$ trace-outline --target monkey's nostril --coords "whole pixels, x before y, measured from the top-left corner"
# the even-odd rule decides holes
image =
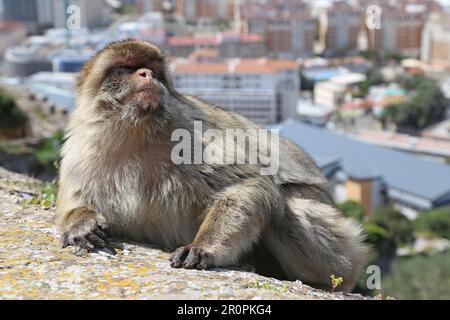
[[[142,69],[137,70],[137,74],[142,77],[145,78],[149,78],[153,75],[152,74],[151,70],[144,68]]]

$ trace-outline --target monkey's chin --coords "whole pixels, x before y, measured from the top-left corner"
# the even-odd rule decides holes
[[[132,125],[138,125],[148,121],[149,120],[154,117],[157,117],[161,112],[163,108],[162,106],[154,104],[154,102],[145,102],[141,101],[137,102],[135,102],[126,104],[123,108],[121,114],[121,120],[128,123]]]
[[[160,100],[158,96],[153,92],[149,90],[147,90],[136,93],[131,102],[131,103],[135,105],[143,115],[147,115],[152,113],[156,111],[160,108]]]

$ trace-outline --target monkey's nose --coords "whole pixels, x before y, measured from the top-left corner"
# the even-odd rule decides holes
[[[140,76],[141,77],[145,78],[149,81],[152,76],[152,71],[149,69],[145,68],[141,68],[136,71],[136,74]]]

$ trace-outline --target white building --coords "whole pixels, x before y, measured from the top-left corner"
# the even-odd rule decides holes
[[[60,72],[39,72],[27,78],[25,84],[29,90],[37,96],[44,97],[49,104],[59,107],[70,112],[75,106],[75,91],[76,73]]]
[[[257,59],[233,59],[216,62],[207,62],[201,63],[196,60],[179,58],[173,61],[170,66],[173,76],[174,85],[181,93],[197,96],[207,101],[242,115],[259,124],[271,124],[295,115],[300,83],[297,63],[289,60],[274,60],[265,58]]]
[[[352,86],[358,83],[366,80],[366,76],[364,74],[356,73],[346,73],[332,77],[329,81],[323,81],[317,82],[314,88],[314,104],[321,105],[327,107],[337,107],[346,101],[351,100],[347,93]]]
[[[345,100],[346,87],[344,85],[335,83],[331,81],[321,81],[316,84],[314,88],[314,103],[317,105],[322,105],[322,106],[335,108],[342,104]]]
[[[421,60],[428,63],[450,66],[450,14],[432,14],[428,20],[424,28],[422,35]]]

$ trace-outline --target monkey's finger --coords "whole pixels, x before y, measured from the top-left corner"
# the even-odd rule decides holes
[[[61,247],[64,248],[68,246],[69,244],[69,240],[67,234],[64,233],[62,236],[61,241]]]
[[[93,251],[95,249],[95,245],[94,245],[89,241],[85,238],[81,238],[78,244],[78,246],[89,251]]]
[[[171,255],[169,259],[169,261],[173,261],[175,257],[178,253],[179,250],[183,248],[181,247],[182,248],[177,248]]]
[[[93,244],[98,247],[103,248],[106,246],[106,242],[95,234],[93,233],[91,233],[87,235],[87,239]]]
[[[93,233],[100,238],[105,241],[107,240],[107,236],[106,235],[101,229],[97,228],[93,230]]]
[[[190,249],[190,251],[183,263],[183,265],[182,263],[183,268],[190,269],[195,268],[195,266],[199,263],[201,259],[200,255],[200,251],[198,248],[194,247]]]
[[[171,267],[178,268],[180,268],[181,267],[184,260],[188,254],[189,253],[189,249],[186,247],[181,247],[176,250],[171,260]]]
[[[203,270],[207,269],[210,265],[208,264],[207,259],[203,257],[199,263],[197,264],[195,268],[198,270]]]
[[[109,228],[109,226],[107,222],[105,221],[101,221],[97,222],[97,224],[100,229],[101,230],[105,230]]]

